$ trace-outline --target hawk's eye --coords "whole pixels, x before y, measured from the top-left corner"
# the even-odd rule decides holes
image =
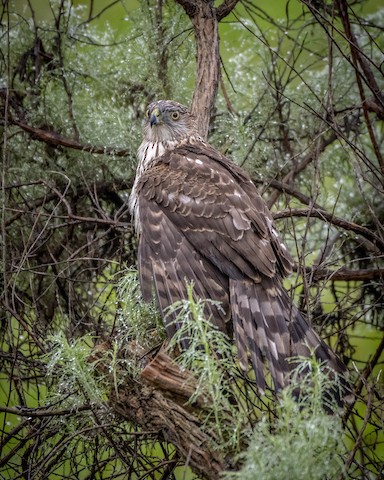
[[[149,118],[150,116],[150,111],[148,108],[145,113],[146,117]]]
[[[179,112],[175,111],[171,112],[171,118],[174,120],[178,120],[180,116]]]

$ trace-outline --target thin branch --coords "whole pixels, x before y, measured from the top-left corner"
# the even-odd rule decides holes
[[[345,0],[337,0],[340,15],[347,38],[349,42],[351,52],[352,62],[355,72],[360,95],[362,101],[364,116],[371,142],[381,169],[381,172],[384,176],[384,160],[377,142],[375,133],[372,126],[365,103],[365,94],[361,79],[364,78],[359,69],[358,65],[360,65],[364,73],[366,82],[380,106],[384,111],[384,95],[379,87],[368,63],[359,46],[358,41],[352,29],[349,19],[348,6]]]
[[[109,9],[115,5],[120,3],[122,1],[120,0],[114,0],[103,8],[97,13],[93,15],[92,9],[90,10],[88,19],[78,24],[77,28],[81,27],[82,25],[87,24],[98,18]]]
[[[294,181],[299,174],[304,171],[311,162],[316,158],[331,144],[337,139],[337,135],[333,130],[329,136],[321,135],[316,139],[309,152],[304,155],[301,159],[299,163],[294,164],[293,168],[282,178],[282,183],[290,186]],[[269,198],[267,202],[268,207],[271,208],[280,196],[280,193],[277,191],[272,194]]]
[[[361,234],[363,237],[367,238],[371,241],[384,252],[384,241],[368,228],[335,216],[323,210],[319,210],[312,207],[310,208],[291,208],[280,211],[273,214],[275,219],[284,218],[288,218],[293,216],[300,217],[311,217],[316,218],[342,228],[346,230]]]
[[[319,267],[306,267],[305,272],[311,276],[311,280],[314,281],[326,280],[329,281],[373,281],[371,280],[384,281],[384,269],[377,268],[373,269],[360,269],[356,270],[343,267],[336,270],[327,269]]]
[[[54,410],[56,409],[22,408],[14,407],[0,406],[0,411],[5,413],[10,414],[16,415],[22,417],[38,418],[42,417],[65,416],[78,414],[80,412],[85,411],[92,410],[92,406],[88,405],[84,405],[70,409],[62,409]]]
[[[223,3],[216,8],[216,17],[219,22],[228,15],[229,15],[236,6],[239,1],[240,0],[224,0]]]
[[[365,367],[360,376],[358,381],[353,390],[355,396],[354,401],[350,404],[343,417],[343,423],[346,424],[348,419],[351,414],[361,392],[364,386],[366,385],[368,377],[370,376],[374,368],[378,363],[384,351],[384,337],[383,337],[374,354],[370,360],[366,363]]]
[[[281,192],[289,195],[297,199],[305,205],[311,206],[317,209],[323,210],[320,204],[314,203],[312,198],[304,194],[290,185],[281,181],[274,179],[269,179],[265,181],[261,181],[253,178],[254,183],[258,184],[262,184],[280,191]]]
[[[32,126],[20,121],[14,119],[10,119],[10,123],[18,126],[31,135],[31,137],[39,141],[41,141],[54,146],[60,146],[77,150],[79,150],[95,154],[106,154],[121,157],[129,156],[129,150],[119,150],[113,147],[103,147],[92,145],[88,143],[81,143],[76,140],[67,138],[51,130],[47,130]]]
[[[57,191],[56,192],[48,193],[42,197],[33,200],[29,202],[28,207],[18,209],[14,208],[12,210],[18,212],[6,221],[5,225],[8,226],[15,222],[23,215],[28,214],[32,214],[33,211],[44,204],[51,202],[58,197]],[[105,182],[96,182],[93,187],[95,192],[96,192],[100,195],[105,195],[112,194],[119,191],[123,191],[131,188],[133,182],[133,178],[125,180],[116,180]],[[89,193],[87,184],[77,186],[76,191],[69,190],[66,195],[76,200]],[[85,218],[93,218],[91,217],[84,217],[76,215],[75,220],[82,221],[86,221]],[[19,188],[18,184],[14,186],[7,184],[6,189]],[[43,180],[38,180],[32,184],[44,184]],[[61,217],[65,219],[69,217]],[[112,221],[114,222],[120,223],[114,220]],[[8,206],[8,211],[11,210]]]

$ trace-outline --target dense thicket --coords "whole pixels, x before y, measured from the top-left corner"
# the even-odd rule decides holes
[[[5,478],[170,478],[217,478],[220,472],[242,470],[238,478],[252,479],[255,469],[263,479],[383,478],[383,364],[384,292],[383,23],[384,9],[362,1],[288,1],[282,11],[272,11],[256,0],[192,1],[144,1],[134,8],[125,0],[105,2],[102,9],[92,0],[76,6],[65,0],[47,0],[46,5],[30,0],[24,4],[3,0],[1,15],[0,88],[2,147],[1,196],[1,440],[0,477]],[[337,415],[327,416],[321,409],[321,392],[329,386],[319,367],[313,364],[314,376],[307,380],[308,397],[298,406],[286,391],[281,400],[259,397],[252,383],[240,377],[232,347],[205,322],[200,302],[182,305],[183,316],[193,319],[192,346],[173,363],[174,350],[153,357],[165,337],[154,305],[141,304],[135,271],[136,245],[127,202],[135,171],[137,148],[141,140],[141,122],[148,102],[167,97],[190,105],[209,141],[249,171],[263,194],[296,261],[296,270],[287,287],[321,336],[331,343],[350,369],[355,401]]]

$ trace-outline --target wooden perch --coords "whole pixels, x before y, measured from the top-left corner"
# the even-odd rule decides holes
[[[160,352],[143,370],[141,376],[146,383],[134,382],[120,386],[117,392],[112,388],[109,402],[114,411],[127,420],[144,430],[157,431],[164,440],[173,444],[185,465],[189,465],[196,474],[205,479],[218,479],[223,471],[228,470],[231,466],[228,460],[222,457],[218,448],[219,442],[212,432],[208,435],[202,428],[203,422],[191,412],[191,406],[188,402],[190,397],[195,391],[196,381],[190,373],[181,370],[179,366],[164,352]],[[201,397],[197,397],[197,401],[193,403],[196,412],[199,404],[203,405],[205,400]]]
[[[207,407],[210,402],[204,395],[200,394],[191,402],[191,397],[193,397],[197,388],[197,380],[186,370],[182,370],[176,362],[163,351],[160,351],[155,357],[144,369],[141,374],[141,377],[154,387],[162,392],[167,398],[171,398],[186,409],[191,411],[193,406],[197,406],[201,408]]]

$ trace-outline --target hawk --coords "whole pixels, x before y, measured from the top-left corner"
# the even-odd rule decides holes
[[[344,365],[308,324],[283,287],[281,280],[292,272],[293,261],[274,224],[272,216],[247,173],[236,164],[206,142],[199,136],[195,119],[185,106],[170,100],[160,100],[150,104],[146,112],[143,140],[138,151],[138,167],[129,203],[139,237],[138,258],[140,284],[144,300],[151,301],[154,289],[168,336],[172,337],[178,325],[166,309],[175,302],[187,298],[187,280],[193,283],[195,296],[204,299],[212,299],[217,302],[205,302],[205,313],[218,329],[235,338],[240,366],[246,371],[250,359],[259,389],[263,392],[267,386],[264,365],[268,364],[275,390],[278,391],[287,385],[293,365],[291,357],[309,357],[314,352],[318,360],[325,363],[335,371],[341,373],[345,371]]]

